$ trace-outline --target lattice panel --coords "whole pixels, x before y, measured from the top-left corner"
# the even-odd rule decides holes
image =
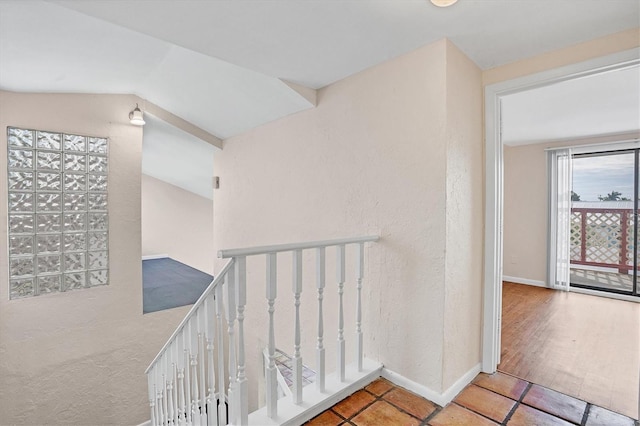
[[[621,212],[587,212],[586,229],[586,261],[611,264],[619,264],[620,260],[621,228]]]
[[[108,147],[107,138],[91,137],[8,127],[8,171],[9,279],[11,299],[72,290],[108,284]]]
[[[581,224],[582,212],[572,212],[571,218],[570,237],[570,259],[576,261],[581,261],[581,252],[582,246],[581,242],[582,222]]]

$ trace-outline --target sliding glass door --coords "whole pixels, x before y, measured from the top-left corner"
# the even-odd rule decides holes
[[[638,296],[638,197],[639,149],[583,154],[574,154],[572,163],[573,177],[571,212],[570,277],[571,286]]]

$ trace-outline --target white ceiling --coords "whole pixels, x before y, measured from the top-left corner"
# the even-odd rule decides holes
[[[504,143],[511,146],[565,139],[625,133],[640,130],[640,67],[633,67],[566,81],[523,92],[501,97],[501,107]]]
[[[31,92],[131,93],[136,94],[215,135],[224,139],[281,117],[312,107],[308,101],[280,80],[284,80],[314,88],[320,88],[359,71],[444,37],[449,38],[483,69],[492,67],[608,34],[639,26],[640,2],[635,0],[461,0],[449,9],[437,8],[427,0],[220,0],[212,1],[190,0],[82,0],[0,0],[0,89]],[[163,130],[186,151],[190,139],[181,132],[172,132],[150,122],[149,130],[145,129],[145,147],[154,145],[148,138],[159,138]]]

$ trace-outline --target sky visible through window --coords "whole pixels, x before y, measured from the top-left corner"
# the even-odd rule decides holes
[[[620,197],[633,200],[634,170],[634,153],[625,153],[623,154],[607,155],[588,157],[574,157],[572,166],[573,168],[573,192],[580,196],[580,201],[600,201],[600,197],[605,197],[614,191],[621,193]]]

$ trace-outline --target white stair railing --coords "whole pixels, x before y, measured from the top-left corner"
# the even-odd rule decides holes
[[[293,270],[292,277],[295,314],[293,359],[293,391],[290,396],[294,405],[303,404],[303,360],[300,348],[301,342],[300,299],[303,288],[302,254],[304,250],[316,250],[316,280],[318,320],[316,358],[316,390],[324,394],[327,373],[325,367],[323,300],[325,289],[325,257],[327,248],[335,246],[337,291],[339,296],[337,341],[338,379],[345,383],[345,345],[343,295],[345,282],[346,246],[355,245],[355,279],[357,291],[355,329],[356,362],[358,371],[363,371],[362,284],[364,265],[364,243],[378,241],[377,235],[315,242],[287,244],[220,251],[218,257],[229,260],[195,304],[147,369],[152,425],[245,425],[249,424],[248,407],[248,380],[246,376],[244,322],[246,299],[246,257],[263,255],[266,259],[266,312],[268,316],[268,337],[266,374],[266,412],[269,419],[278,418],[278,385],[275,361],[276,342],[275,335],[275,304],[277,297],[277,254],[291,251]],[[224,340],[228,340],[228,352],[225,358]],[[217,360],[213,355],[217,349]]]

